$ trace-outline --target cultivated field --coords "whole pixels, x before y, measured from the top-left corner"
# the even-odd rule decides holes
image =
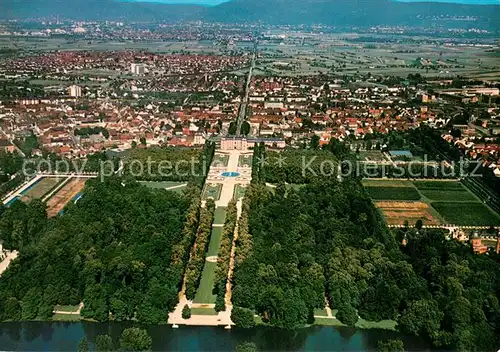
[[[288,34],[286,39],[281,41],[260,41],[258,49],[263,55],[257,62],[255,73],[273,75],[308,75],[322,73],[327,74],[350,75],[358,73],[365,74],[370,73],[405,77],[409,74],[419,73],[423,76],[450,78],[460,76],[497,80],[500,76],[500,72],[495,54],[488,51],[494,46],[492,40],[489,47],[485,46],[463,45],[459,46],[447,44],[445,39],[439,40],[422,37],[417,38],[423,42],[415,41],[415,37],[397,36],[397,42],[389,42],[391,36],[381,35],[376,39],[384,39],[379,42],[363,41],[358,33],[308,33],[298,32]]]
[[[488,207],[461,183],[457,181],[429,180],[421,181],[363,180],[363,184],[379,209],[384,216],[388,225],[402,225],[407,221],[411,226],[418,220],[422,220],[425,225],[438,225],[442,224],[464,226],[481,226],[500,225],[500,217]]]
[[[106,40],[77,40],[61,38],[16,38],[4,37],[0,39],[0,46],[5,48],[20,49],[28,51],[50,51],[54,50],[69,51],[75,51],[86,50],[90,51],[133,50],[143,50],[165,54],[182,51],[197,54],[224,54],[225,46],[215,46],[212,41],[197,40],[180,42],[176,41],[144,40],[139,41],[133,40],[122,40],[118,41]]]
[[[24,192],[21,198],[24,202],[28,203],[35,199],[40,199],[49,192],[53,189],[61,182],[66,178],[58,178],[46,177],[41,179]]]
[[[373,187],[369,186],[365,187],[372,199],[377,200],[419,200],[421,197],[417,189],[413,187]]]
[[[378,150],[367,150],[365,151],[360,151],[359,156],[359,160],[364,161],[387,161],[387,160],[386,156],[385,158],[382,152]]]
[[[80,178],[75,178],[71,180],[54,195],[47,201],[47,212],[49,217],[53,217],[60,213],[60,212],[68,202],[72,200],[83,188],[86,181],[86,179]]]
[[[420,181],[418,182],[414,182],[414,184],[422,195],[432,201],[469,201],[473,202],[477,201],[476,197],[459,182],[445,182]]]
[[[369,37],[390,40],[392,36],[371,34],[366,41],[360,40],[360,33],[329,33],[289,32],[283,41],[259,41],[258,50],[263,56],[257,60],[255,74],[291,75],[307,75],[321,73],[335,73],[340,75],[362,73],[406,76],[410,73],[419,73],[425,76],[451,77],[462,76],[480,79],[495,80],[500,79],[500,74],[495,53],[489,52],[495,43],[490,46],[460,45],[450,45],[445,38],[441,39],[398,35],[394,42],[373,42]],[[65,51],[78,51],[83,50],[98,51],[143,50],[165,54],[182,52],[194,54],[213,54],[220,55],[227,54],[226,45],[216,45],[210,40],[174,41],[146,40],[78,40],[62,38],[19,38],[5,37],[0,39],[0,46],[7,49],[21,50],[25,52],[58,50]],[[249,42],[236,42],[236,50],[249,52],[253,44]],[[102,72],[96,68],[89,73],[94,76],[116,76],[117,72]],[[233,71],[237,74],[243,74],[247,71],[242,69]],[[421,58],[425,59],[431,66],[421,63]],[[277,30],[276,35],[283,34]]]
[[[457,224],[465,226],[496,226],[500,225],[500,217],[483,204],[478,202],[433,202],[432,207],[436,209],[441,215],[445,219],[446,223],[453,224]]]
[[[411,181],[401,180],[394,180],[368,179],[364,179],[363,178],[362,183],[365,188],[368,187],[413,187],[413,183]]]
[[[422,220],[425,225],[440,225],[440,220],[433,213],[432,208],[427,204],[423,202],[414,202],[392,201],[380,201],[375,203],[377,208],[381,210],[385,218],[388,225],[404,225],[406,220],[412,227],[418,220]]]

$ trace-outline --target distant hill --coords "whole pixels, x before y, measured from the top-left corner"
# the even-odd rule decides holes
[[[92,20],[115,19],[125,19],[131,21],[167,21],[171,22],[199,20],[234,23],[257,22],[269,24],[324,24],[340,26],[405,25],[424,26],[432,24],[447,27],[460,27],[465,28],[478,26],[494,31],[500,31],[500,5],[465,5],[449,3],[409,2],[397,2],[390,0],[235,0],[211,7],[192,5],[177,5],[156,3],[130,2],[111,0],[0,0],[2,10],[0,18],[18,18],[55,17]],[[476,17],[478,21],[451,21],[449,17]],[[448,18],[436,20],[440,17]]]
[[[247,22],[255,22],[260,21],[265,23],[286,24],[313,24],[317,23],[342,26],[360,26],[401,24],[421,26],[425,26],[428,18],[435,16],[458,16],[462,17],[471,16],[478,17],[482,26],[486,26],[497,30],[500,23],[500,5],[464,5],[449,3],[434,3],[424,2],[420,3],[396,2],[389,0],[257,0],[234,0],[209,9],[206,17],[214,21]],[[470,25],[474,22],[460,21],[457,27],[466,22]]]
[[[58,17],[62,18],[80,20],[125,20],[137,22],[164,21],[172,22],[200,20],[206,11],[206,7],[194,5],[164,4],[159,3],[127,2],[112,0],[0,0],[0,18],[17,19],[38,18],[42,17],[47,18],[54,18]]]

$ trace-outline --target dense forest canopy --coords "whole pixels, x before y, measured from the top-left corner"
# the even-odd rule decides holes
[[[23,175],[18,171],[22,170],[23,164],[23,158],[17,154],[1,151],[0,152],[0,196],[4,196],[6,194],[11,190],[21,184],[24,179]]]
[[[134,317],[143,322],[153,323],[166,322],[169,310],[175,306],[186,257],[185,248],[190,241],[189,234],[197,220],[196,208],[188,210],[191,202],[196,201],[199,190],[183,195],[162,190],[151,190],[132,181],[123,182],[121,178],[110,178],[102,182],[98,180],[88,180],[84,190],[84,195],[77,204],[70,204],[63,216],[47,219],[44,203],[33,201],[28,206],[18,201],[4,212],[0,220],[0,237],[8,248],[20,249],[20,258],[11,264],[0,280],[0,320],[26,320],[38,318],[46,319],[51,317],[53,306],[57,304],[77,304],[83,301],[85,305],[81,316],[101,321],[108,321],[110,311],[114,320],[126,320]]]
[[[17,154],[7,152],[3,151],[0,151],[0,182],[4,182],[8,180],[10,175],[11,175],[22,169],[23,162],[23,158]]]
[[[457,241],[445,239],[442,230],[420,229],[402,229],[395,234],[399,239],[406,238],[408,245],[401,247],[406,262],[412,265],[413,270],[426,285],[426,291],[420,291],[415,299],[407,302],[398,319],[400,330],[420,335],[432,341],[435,346],[455,348],[461,350],[492,350],[500,344],[500,308],[498,300],[500,292],[500,257],[492,251],[486,255],[475,255],[470,248]]]
[[[134,148],[124,167],[124,174],[133,176],[136,180],[153,181],[185,181],[194,182],[202,188],[215,151],[215,143],[207,142],[201,149],[189,148],[163,147]]]
[[[369,321],[394,320],[400,331],[418,335],[434,346],[440,348],[466,350],[493,350],[500,342],[500,309],[498,298],[500,291],[500,257],[493,252],[480,256],[473,253],[470,247],[454,240],[446,239],[444,230],[408,228],[390,231],[357,178],[350,178],[340,182],[331,177],[311,179],[306,186],[299,189],[287,189],[280,183],[272,193],[265,185],[267,178],[266,169],[254,161],[253,183],[247,191],[240,220],[236,254],[236,269],[233,280],[233,320],[238,325],[249,327],[253,325],[250,318],[255,313],[260,315],[266,324],[287,328],[293,328],[313,323],[314,308],[322,308],[326,298],[331,308],[337,310],[336,317],[344,324],[353,326],[360,317]],[[255,155],[266,155],[265,148],[257,147]]]
[[[333,178],[337,177],[338,171],[338,163],[349,158],[349,151],[345,144],[340,142],[333,138],[330,143],[321,150],[313,149],[286,149],[280,152],[274,151],[267,151],[264,145],[256,145],[254,149],[254,157],[252,163],[252,182],[259,181],[273,183],[278,183],[283,182],[287,183],[304,184],[314,182],[325,178],[326,177]]]
[[[77,204],[67,204],[64,215],[48,220],[45,204],[36,199],[28,205],[18,201],[8,208],[2,208],[0,212],[0,239],[6,249],[19,250],[20,255],[3,274],[0,283],[0,320],[15,320],[50,319],[54,305],[76,305],[83,301],[82,317],[99,321],[136,319],[142,323],[167,323],[168,313],[178,303],[178,294],[191,248],[200,223],[200,187],[203,183],[214,152],[214,145],[209,143],[201,150],[144,149],[134,154],[146,158],[157,155],[174,154],[179,160],[191,157],[197,162],[195,174],[189,174],[185,179],[189,185],[182,194],[143,187],[128,175],[88,181]],[[96,153],[88,158],[84,164],[70,164],[71,169],[100,171],[101,162],[110,160],[105,153]],[[20,161],[11,155],[4,155],[6,172],[16,172]],[[54,156],[48,156],[54,165],[61,159]],[[113,157],[111,167],[118,168],[118,160]]]
[[[289,190],[286,195],[278,188],[273,196],[263,185],[254,185],[247,191],[249,196],[248,213],[248,231],[252,241],[246,245],[252,248],[244,256],[239,253],[246,250],[241,243],[238,249],[233,298],[235,305],[253,309],[264,316],[274,325],[290,328],[302,325],[311,321],[313,308],[323,308],[325,300],[325,288],[333,293],[328,287],[333,278],[328,275],[327,267],[333,265],[331,261],[340,259],[338,251],[346,250],[347,246],[359,247],[368,250],[383,250],[386,255],[397,249],[397,245],[393,237],[387,232],[369,198],[355,181],[340,183],[331,180],[316,183],[306,186],[299,191]],[[336,306],[341,302],[334,302]],[[380,318],[394,318],[384,316]]]
[[[192,165],[199,161],[201,150],[185,148],[159,147],[151,147],[147,148],[139,148],[133,149],[130,157],[125,168],[126,173],[133,175],[136,179],[141,180],[159,181],[163,180],[180,181],[185,181],[189,180],[192,173]]]
[[[335,162],[350,155],[344,144],[333,142],[322,150],[291,150],[284,153],[289,163],[281,167],[260,163],[259,158],[279,155],[267,152],[263,146],[256,146],[253,161],[252,184],[247,188],[240,218],[236,220],[236,204],[231,202],[227,214],[220,254],[221,258],[229,258],[233,232],[238,220],[234,274],[232,281],[232,321],[243,327],[255,326],[254,313],[258,314],[266,324],[284,328],[302,327],[314,322],[314,309],[323,308],[326,301],[336,312],[336,318],[348,326],[354,326],[360,317],[369,321],[393,320],[400,331],[421,336],[435,347],[446,349],[473,350],[492,350],[500,344],[500,257],[495,252],[476,256],[469,246],[447,238],[441,229],[406,228],[390,231],[358,178],[314,177],[301,178],[306,185],[298,189],[285,187],[283,179],[293,181],[304,156]],[[183,194],[145,188],[128,176],[87,181],[83,196],[77,204],[68,204],[64,216],[47,219],[45,204],[36,199],[27,205],[19,201],[3,211],[0,217],[0,237],[6,249],[20,249],[20,255],[3,274],[0,283],[0,320],[16,320],[47,319],[51,317],[53,306],[84,302],[83,317],[100,321],[136,319],[140,322],[153,324],[167,322],[168,313],[177,303],[183,275],[187,274],[187,295],[192,298],[198,284],[215,208],[213,201],[202,209],[198,185],[203,184],[204,176],[187,178],[189,185]],[[216,274],[217,310],[223,309],[227,267],[219,264]],[[178,154],[179,158],[191,154],[210,163],[215,148],[211,143],[201,150]],[[134,153],[143,156],[171,153],[169,149],[148,148]],[[278,186],[271,189],[265,184],[274,178],[279,173]],[[426,135],[416,131],[415,137],[426,139]]]

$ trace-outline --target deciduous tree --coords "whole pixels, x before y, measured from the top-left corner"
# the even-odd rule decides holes
[[[148,334],[146,330],[138,328],[126,328],[122,333],[120,339],[120,348],[125,351],[150,351],[152,347],[152,338]]]

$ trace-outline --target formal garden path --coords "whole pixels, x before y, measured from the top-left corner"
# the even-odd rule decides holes
[[[214,274],[218,257],[217,256],[220,244],[220,235],[224,227],[225,209],[234,197],[242,196],[234,193],[237,187],[245,187],[251,182],[251,165],[240,163],[240,157],[248,157],[252,155],[252,151],[222,151],[218,150],[209,171],[206,184],[215,185],[220,185],[220,193],[215,195],[215,201],[216,209],[210,242],[208,248],[205,265],[197,292],[194,300],[188,300],[185,295],[185,279],[179,297],[179,302],[174,311],[170,313],[168,321],[174,328],[180,325],[217,326],[222,325],[229,329],[233,324],[230,317],[232,309],[231,298],[231,279],[234,267],[235,246],[238,232],[237,225],[235,231],[231,251],[229,268],[225,299],[226,307],[225,311],[215,312],[213,298],[210,294],[213,287]],[[186,304],[191,308],[191,317],[187,319],[182,319],[182,310]],[[241,214],[242,202],[241,198],[237,200],[237,221]],[[204,200],[202,206],[206,205]],[[232,176],[223,176],[228,174]]]
[[[16,259],[19,253],[18,252],[18,251],[13,250],[15,251],[4,251],[5,254],[4,255],[0,255],[0,258],[3,258],[1,262],[0,263],[0,277],[3,273],[8,267],[12,260]]]

